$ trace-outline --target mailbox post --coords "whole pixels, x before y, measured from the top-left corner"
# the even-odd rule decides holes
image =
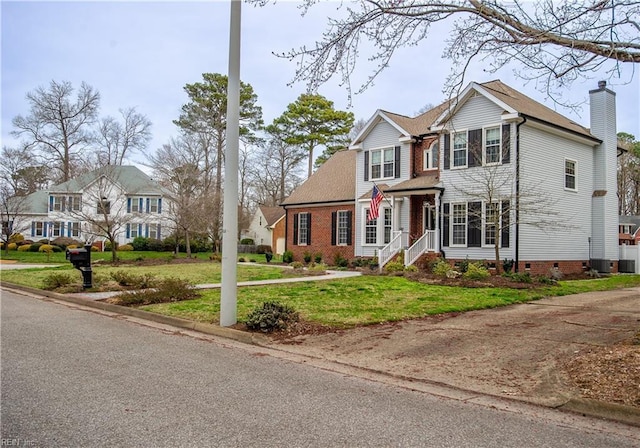
[[[66,254],[66,259],[70,261],[74,266],[77,269],[81,271],[83,278],[83,288],[85,289],[92,288],[92,280],[91,257],[91,245],[87,244],[82,248],[67,249]]]

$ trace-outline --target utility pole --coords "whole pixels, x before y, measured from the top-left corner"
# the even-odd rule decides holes
[[[230,326],[237,323],[237,275],[238,181],[239,124],[240,88],[240,51],[241,29],[241,0],[231,0],[230,24],[229,59],[227,103],[227,118],[225,160],[222,256],[222,278],[221,287],[220,326]]]

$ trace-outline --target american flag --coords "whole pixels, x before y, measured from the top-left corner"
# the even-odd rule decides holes
[[[383,195],[375,184],[372,193],[372,197],[370,203],[370,208],[367,217],[367,221],[371,221],[377,219],[379,216],[379,208],[380,204],[383,199]]]

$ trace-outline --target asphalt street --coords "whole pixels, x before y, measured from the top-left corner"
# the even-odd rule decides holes
[[[0,306],[2,444],[55,447],[131,446],[152,447],[176,446],[347,447],[394,446],[463,447],[640,447],[640,441],[626,427],[582,418],[557,420],[550,415],[555,411],[540,408],[539,415],[509,411],[443,398],[397,386],[376,382],[277,357],[271,351],[211,337],[194,338],[177,332],[139,325],[127,320],[2,290]]]

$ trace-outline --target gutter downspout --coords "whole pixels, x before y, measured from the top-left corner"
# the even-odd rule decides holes
[[[516,125],[516,170],[515,187],[516,191],[515,204],[515,265],[514,272],[519,272],[519,239],[520,223],[519,219],[520,213],[520,203],[519,199],[520,187],[520,126],[527,122],[526,116],[521,116],[523,120]]]

